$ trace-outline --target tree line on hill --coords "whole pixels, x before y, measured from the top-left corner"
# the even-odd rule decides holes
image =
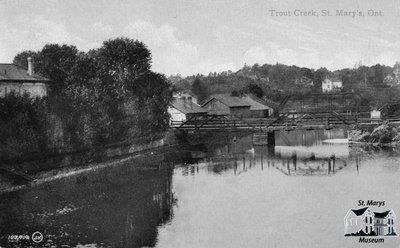
[[[144,137],[151,138],[161,134],[166,131],[169,122],[168,105],[172,98],[172,89],[171,85],[164,75],[151,71],[151,52],[142,42],[122,37],[105,41],[100,48],[84,52],[71,45],[47,44],[39,51],[23,51],[15,56],[13,63],[26,68],[28,56],[34,60],[34,72],[50,79],[49,88],[50,95],[41,99],[34,99],[26,95],[9,94],[4,98],[0,100],[0,112],[2,117],[0,121],[0,161],[11,161],[15,158],[30,153],[43,153],[58,151],[70,151],[90,148],[116,142],[133,142]]]
[[[280,64],[270,65],[270,64],[246,66],[236,72],[229,71],[220,73],[211,73],[207,75],[203,75],[199,74],[186,77],[182,77],[178,75],[169,77],[177,90],[186,91],[190,91],[198,97],[201,103],[212,94],[221,93],[233,94],[250,93],[260,97],[264,97],[279,102],[286,96],[296,94],[301,94],[305,95],[309,94],[322,92],[322,81],[327,78],[333,80],[338,80],[343,82],[342,92],[355,92],[361,94],[366,98],[370,99],[369,104],[374,105],[384,104],[385,101],[400,101],[400,91],[397,85],[400,85],[400,64],[396,63],[393,67],[386,66],[378,64],[370,67],[358,64],[353,68],[348,68],[334,71],[330,71],[324,67],[316,70],[303,67],[291,66]],[[398,70],[396,74],[396,67]],[[379,92],[382,94],[375,94]]]

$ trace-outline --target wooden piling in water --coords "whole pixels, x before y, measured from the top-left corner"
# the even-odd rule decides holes
[[[297,171],[297,155],[295,152],[292,156],[294,168],[295,171]]]

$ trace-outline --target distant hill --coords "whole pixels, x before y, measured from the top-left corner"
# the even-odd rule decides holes
[[[342,91],[351,92],[359,92],[369,95],[369,92],[377,91],[384,92],[386,87],[394,87],[396,92],[400,93],[398,87],[400,84],[400,64],[396,63],[393,67],[378,64],[370,67],[358,64],[353,68],[348,68],[334,71],[330,71],[325,68],[321,68],[317,70],[302,67],[279,64],[272,65],[268,64],[260,65],[256,64],[252,66],[246,65],[236,72],[228,71],[217,73],[211,72],[207,75],[198,74],[186,77],[181,77],[180,75],[168,77],[176,89],[182,91],[189,91],[199,96],[200,102],[205,100],[210,94],[227,93],[232,94],[251,93],[261,97],[265,97],[277,102],[283,99],[286,95],[297,94],[320,93],[322,81],[326,78],[334,78],[343,82],[343,87]]]

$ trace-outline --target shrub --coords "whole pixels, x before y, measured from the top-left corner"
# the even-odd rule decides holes
[[[361,130],[351,130],[349,134],[349,140],[352,141],[368,142],[370,139],[370,133],[368,132],[364,132]]]
[[[371,142],[388,143],[392,142],[395,137],[396,137],[397,133],[397,129],[394,127],[387,124],[383,124],[374,129],[370,136]]]

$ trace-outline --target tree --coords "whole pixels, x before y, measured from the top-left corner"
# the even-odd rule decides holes
[[[322,81],[328,76],[330,72],[325,68],[320,68],[314,73],[314,77],[313,80],[315,88],[317,91],[321,91],[322,89]]]
[[[126,96],[129,89],[133,90],[135,87],[136,80],[150,71],[151,64],[151,53],[142,42],[122,37],[103,42],[102,47],[97,52],[96,58],[99,66],[99,75],[103,84],[103,90],[115,100],[120,100]]]
[[[73,67],[74,66],[78,56],[78,49],[74,46],[66,45],[50,44],[46,44],[43,48],[38,54],[36,58],[35,65],[35,70],[42,75],[49,78],[52,82],[50,86],[54,94],[60,94],[66,86],[65,82]]]
[[[75,46],[52,44],[46,44],[42,50],[37,52],[29,51],[24,51],[18,54],[14,58],[14,63],[23,67],[26,69],[27,67],[27,58],[32,57],[34,64],[34,68],[35,72],[51,80],[50,89],[52,92],[52,94],[59,95],[66,86],[65,82],[71,70],[74,65],[77,58],[78,52],[77,48]]]
[[[137,115],[141,117],[138,120],[138,126],[140,129],[142,135],[149,133],[158,133],[166,130],[169,123],[169,118],[168,107],[172,100],[172,86],[165,76],[161,74],[152,72],[148,72],[140,77],[134,85],[135,88],[132,89],[132,93],[135,97]]]
[[[264,95],[263,89],[258,85],[254,83],[251,83],[246,87],[245,92],[252,94],[259,98],[262,98]]]
[[[99,68],[95,57],[91,56],[89,53],[87,54],[81,52],[78,55],[73,66],[71,67],[70,71],[66,80],[66,85],[69,86],[75,85],[76,86],[85,86],[89,88],[96,87],[93,84],[93,79],[97,79],[98,75]]]
[[[13,64],[20,66],[25,69],[27,70],[28,68],[28,63],[27,59],[30,57],[34,60],[32,61],[36,61],[38,54],[38,52],[30,51],[32,50],[26,50],[28,51],[24,51],[16,55],[13,60]]]
[[[198,98],[199,102],[203,102],[207,97],[207,89],[202,81],[198,78],[196,78],[193,83],[191,89],[191,90]]]

